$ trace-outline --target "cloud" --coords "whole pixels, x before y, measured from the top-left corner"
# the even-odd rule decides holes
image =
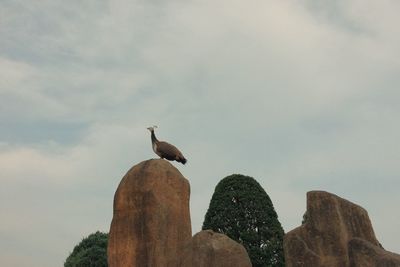
[[[244,3],[237,1],[169,1],[96,1],[78,2],[2,3],[0,10],[0,34],[4,37],[0,43],[0,111],[2,131],[0,135],[0,178],[2,182],[0,212],[4,217],[0,230],[1,239],[13,244],[1,258],[6,266],[53,266],[62,262],[82,237],[98,229],[107,231],[111,217],[112,196],[119,181],[132,165],[153,156],[146,126],[158,124],[157,137],[177,145],[189,160],[188,166],[178,168],[191,183],[191,203],[193,231],[199,230],[215,186],[222,178],[233,173],[241,173],[255,177],[270,195],[286,232],[299,225],[305,209],[305,192],[314,189],[327,190],[360,204],[368,210],[380,239],[387,250],[398,250],[392,203],[396,202],[396,183],[399,128],[395,121],[399,113],[398,100],[399,38],[395,1],[386,0],[378,4],[356,0],[322,4],[315,1],[251,1]],[[38,256],[48,254],[47,260]]]
[[[132,164],[142,160],[141,156],[146,154],[146,150],[137,145],[143,142],[144,135],[134,127],[128,127],[115,125],[106,127],[98,125],[92,127],[84,140],[75,146],[61,147],[57,144],[40,146],[35,148],[11,147],[3,149],[0,155],[1,183],[2,181],[0,210],[3,218],[0,230],[0,234],[18,249],[29,253],[20,256],[33,266],[48,266],[63,261],[76,243],[84,236],[98,229],[107,231],[111,220],[113,193],[125,171],[129,169]],[[10,258],[8,263],[12,266],[17,261]],[[40,256],[45,250],[48,256],[44,258]]]

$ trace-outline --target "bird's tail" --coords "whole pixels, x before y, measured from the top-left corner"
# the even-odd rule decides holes
[[[179,159],[177,161],[183,164],[186,164],[187,161],[186,158],[182,157],[179,157]]]

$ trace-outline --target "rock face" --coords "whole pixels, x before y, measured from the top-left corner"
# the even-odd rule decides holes
[[[175,261],[187,242],[191,240],[191,224],[189,210],[189,203],[190,187],[188,182],[177,169],[165,160],[159,159],[145,161],[131,168],[120,183],[114,197],[114,208],[113,217],[110,229],[108,247],[108,263],[110,267],[161,267],[176,266]]]
[[[389,252],[366,241],[358,238],[354,238],[349,243],[349,249],[350,267],[400,267],[400,255],[393,253]]]
[[[214,232],[210,230],[206,230],[200,232],[193,236],[192,240],[186,245],[179,262],[178,267],[252,267],[250,259],[244,247],[235,241],[225,235]]]
[[[367,211],[361,207],[330,193],[318,191],[312,191],[307,193],[307,207],[306,220],[304,224],[286,234],[284,238],[284,246],[286,267],[298,266],[329,267],[368,266],[387,266],[385,265],[366,265],[359,263],[372,256],[371,262],[383,260],[385,251],[379,247],[380,245],[375,236]],[[400,266],[400,265],[386,265],[389,266]]]

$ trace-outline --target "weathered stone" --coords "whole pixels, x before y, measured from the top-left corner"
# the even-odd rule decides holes
[[[192,240],[188,243],[182,253],[178,266],[181,267],[251,267],[251,261],[245,249],[242,245],[231,239],[225,235],[213,232],[212,230],[206,230],[200,232],[193,236]]]
[[[164,267],[177,265],[172,261],[177,259],[179,253],[183,250],[184,246],[191,238],[191,226],[189,210],[189,203],[190,187],[188,182],[172,164],[162,159],[145,161],[131,168],[121,181],[114,197],[114,212],[109,234],[108,253],[108,262],[110,267]]]
[[[380,246],[376,238],[367,211],[361,207],[328,192],[316,191],[307,192],[307,206],[306,219],[304,224],[286,234],[284,238],[284,242],[285,262],[287,267],[301,266],[308,267],[344,267],[349,266],[350,262],[348,250],[348,242],[356,237],[364,240],[375,246]]]
[[[356,238],[349,241],[349,249],[350,267],[400,267],[400,255],[393,253],[389,252],[362,239]]]

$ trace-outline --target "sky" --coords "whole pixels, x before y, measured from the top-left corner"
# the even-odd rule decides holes
[[[378,239],[387,250],[399,253],[400,187],[399,101],[400,69],[400,1],[345,0],[327,1],[305,0],[218,0],[145,0],[24,1],[18,0],[0,0],[0,265],[12,267],[61,267],[75,245],[84,237],[98,230],[108,232],[112,216],[113,195],[121,179],[133,165],[157,156],[152,152],[148,126],[157,125],[156,137],[176,145],[189,161],[187,165],[174,164],[192,185],[190,202],[193,233],[199,232],[216,183],[230,174],[239,173],[254,177],[269,194],[286,233],[300,225],[306,208],[306,192],[313,190],[325,190],[363,206],[368,212]]]

